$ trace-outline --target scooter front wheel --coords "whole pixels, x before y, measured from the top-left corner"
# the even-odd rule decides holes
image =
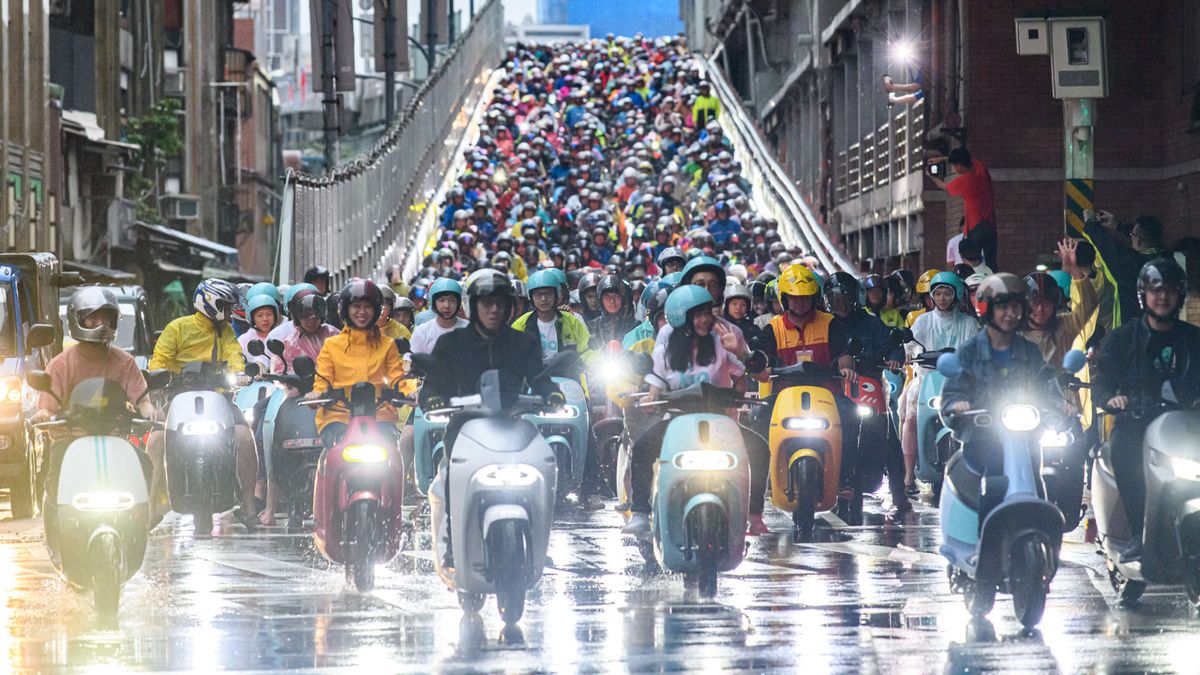
[[[993,608],[997,588],[992,584],[982,584],[975,582],[971,582],[968,587],[964,589],[964,601],[969,614],[973,617],[978,618],[985,617]]]
[[[483,606],[486,598],[483,594],[458,591],[458,598],[460,606],[466,613],[471,614],[479,612]]]
[[[713,599],[716,595],[718,584],[718,572],[716,566],[710,563],[705,563],[697,575],[697,589],[700,597],[707,600]]]
[[[346,530],[350,536],[350,559],[347,564],[348,574],[359,592],[368,592],[373,589],[375,574],[375,550],[377,506],[374,501],[364,499],[354,503],[350,508],[351,527]]]
[[[114,616],[118,610],[121,587],[123,582],[122,563],[122,549],[117,533],[109,531],[97,534],[89,547],[92,569],[92,583],[96,608],[101,616]]]
[[[1014,545],[1013,550],[1009,584],[1012,593],[1014,610],[1017,619],[1027,628],[1035,627],[1042,618],[1049,589],[1050,571],[1050,559],[1045,542],[1036,537],[1027,537]]]
[[[517,623],[523,616],[526,592],[523,586],[510,582],[505,587],[497,590],[496,597],[498,610],[505,624],[510,626]]]

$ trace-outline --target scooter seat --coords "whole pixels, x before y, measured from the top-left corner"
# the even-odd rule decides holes
[[[981,491],[981,474],[971,469],[961,450],[954,453],[947,463],[945,480],[956,496],[969,507],[973,510],[978,511]]]

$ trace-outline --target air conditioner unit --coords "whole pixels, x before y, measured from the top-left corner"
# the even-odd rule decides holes
[[[164,215],[168,220],[195,220],[199,218],[199,206],[198,202],[199,198],[193,195],[171,195],[162,197],[162,203]]]
[[[185,79],[185,71],[182,70],[166,71],[164,77],[164,95],[169,96],[177,97],[184,95]]]

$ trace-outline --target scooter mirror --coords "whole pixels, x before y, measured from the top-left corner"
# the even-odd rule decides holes
[[[433,370],[434,364],[434,360],[430,354],[425,354],[413,353],[411,355],[412,373],[422,376],[425,376]]]
[[[34,389],[41,392],[49,392],[52,390],[51,385],[51,378],[45,371],[36,370],[29,372],[26,376],[26,382]]]
[[[159,369],[153,371],[143,370],[142,373],[147,384],[148,390],[155,390],[164,388],[169,384],[171,377],[171,372],[166,369]]]
[[[53,343],[55,339],[55,331],[53,327],[47,324],[35,323],[29,327],[26,337],[26,348],[33,349],[45,347]]]
[[[255,340],[251,340],[247,345],[247,351],[253,356],[261,356],[265,355],[265,347],[262,341],[257,339]]]
[[[750,356],[745,363],[746,371],[752,375],[760,373],[767,368],[768,362],[766,354],[761,351],[755,351]]]
[[[315,365],[312,359],[307,356],[299,356],[294,359],[292,366],[294,373],[298,376],[306,379],[314,376],[315,372]]]
[[[1064,357],[1062,365],[1065,372],[1072,373],[1076,373],[1080,371],[1086,363],[1086,356],[1081,350],[1070,350]]]
[[[252,362],[245,364],[244,372],[247,376],[252,378],[257,377],[260,373],[260,368],[259,364]]]
[[[959,356],[955,353],[946,353],[939,357],[937,363],[937,371],[944,377],[953,377],[962,374],[963,368]]]
[[[275,339],[269,339],[266,344],[267,350],[273,354],[282,358],[284,353],[284,346],[281,340]]]

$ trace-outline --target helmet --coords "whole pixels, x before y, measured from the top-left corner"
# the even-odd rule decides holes
[[[577,289],[580,295],[581,299],[586,291],[595,289],[601,279],[600,275],[594,272],[587,272],[580,280]]]
[[[416,310],[416,307],[412,300],[406,297],[401,297],[396,300],[394,311],[399,311],[406,310],[412,312]]]
[[[724,294],[724,300],[727,304],[731,298],[743,298],[749,301],[753,302],[753,297],[749,287],[740,283],[732,283],[726,287]]]
[[[977,315],[986,321],[990,320],[992,306],[1016,299],[1020,299],[1027,309],[1028,305],[1028,289],[1024,281],[1011,273],[998,273],[989,276],[981,283],[976,292],[974,302]]]
[[[430,303],[435,302],[438,296],[445,293],[451,293],[457,296],[461,303],[462,291],[461,285],[458,281],[448,278],[438,278],[430,287],[428,291],[428,296]]]
[[[660,282],[664,287],[672,289],[680,285],[683,276],[682,272],[675,272],[662,277]]]
[[[265,294],[272,298],[280,307],[283,303],[283,296],[275,285],[268,282],[260,282],[251,286],[246,293],[245,298],[247,301],[259,295]]]
[[[688,319],[688,315],[692,310],[707,304],[713,304],[714,300],[710,293],[703,287],[691,285],[683,285],[671,292],[665,303],[665,311],[668,321],[672,327],[679,329],[686,325]]]
[[[955,265],[952,271],[961,279],[965,279],[969,276],[975,273],[973,267],[965,263],[960,263]]]
[[[1031,302],[1041,298],[1051,301],[1057,309],[1065,305],[1066,297],[1055,279],[1048,272],[1036,272],[1024,277],[1028,289]]]
[[[966,288],[962,280],[955,272],[943,271],[933,276],[929,284],[929,292],[931,292],[940,285],[946,285],[951,287],[955,294],[956,301],[961,301],[964,296]]]
[[[930,284],[932,280],[941,270],[933,269],[929,269],[922,274],[917,280],[915,284],[915,289],[918,294],[926,294],[930,292]]]
[[[395,306],[395,302],[397,298],[396,294],[392,288],[385,284],[378,284],[380,290],[382,294],[384,306],[386,306],[393,310]]]
[[[515,296],[515,289],[507,276],[497,270],[486,268],[473,273],[466,279],[465,292],[468,302],[467,313],[474,324],[478,315],[475,307],[479,298],[486,297],[498,297],[506,299],[511,304]]]
[[[888,277],[889,280],[895,280],[892,289],[898,300],[902,300],[913,292],[916,284],[916,277],[911,271],[902,269],[891,273]]]
[[[320,279],[324,279],[327,285],[329,284],[331,277],[329,270],[322,266],[317,265],[308,269],[305,273],[303,281],[311,284]]]
[[[623,307],[631,304],[632,299],[630,286],[616,274],[609,274],[602,277],[597,287],[598,294],[602,297],[605,293],[614,292],[619,294],[622,299]]]
[[[1146,310],[1145,294],[1147,290],[1173,286],[1178,290],[1180,297],[1180,302],[1174,313],[1177,317],[1187,292],[1187,283],[1185,271],[1172,259],[1168,258],[1156,258],[1146,263],[1139,272],[1136,289],[1140,308]]]
[[[96,328],[84,328],[83,323],[84,319],[97,311],[106,310],[112,311],[115,318],[119,320],[120,309],[115,292],[108,288],[91,286],[77,289],[70,298],[66,313],[69,335],[78,342],[88,342],[104,344],[111,343],[115,338],[115,328],[104,325]]]
[[[528,291],[526,287],[526,283],[518,279],[513,279],[512,281],[514,288],[515,297],[528,299]]]
[[[307,318],[311,318],[315,317],[323,320],[327,315],[327,302],[325,298],[314,291],[306,291],[306,292],[299,295],[295,298],[292,305],[293,319],[298,321]]]
[[[559,287],[566,286],[567,284],[567,280],[566,273],[562,270],[556,267],[550,267],[546,271]]]
[[[658,316],[665,311],[668,298],[672,293],[671,289],[664,287],[660,287],[655,290],[653,294],[645,300],[645,317],[650,323],[652,327],[656,327]]]
[[[292,312],[292,304],[300,292],[306,290],[317,294],[317,288],[313,285],[309,283],[294,284],[288,289],[284,296],[284,305],[290,315]]]
[[[344,325],[348,326],[352,325],[349,315],[350,306],[355,302],[362,301],[370,303],[373,308],[373,316],[369,325],[373,325],[380,318],[384,296],[379,286],[372,281],[363,279],[356,279],[348,283],[342,290],[339,296],[338,305],[339,315]]]
[[[823,287],[823,294],[827,301],[831,300],[833,296],[846,296],[850,303],[851,312],[857,312],[861,307],[861,287],[857,279],[848,272],[838,271],[829,276]]]
[[[689,261],[682,271],[681,283],[685,284],[689,284],[692,277],[696,273],[700,271],[710,271],[717,274],[720,287],[724,287],[726,283],[726,272],[717,259],[707,256],[701,255]]]
[[[970,289],[976,288],[985,280],[986,276],[981,273],[975,273],[965,279],[964,284]]]
[[[266,294],[255,296],[247,301],[245,308],[246,318],[252,323],[254,312],[261,308],[268,307],[274,311],[277,321],[280,314],[280,309],[279,305],[274,299]]]
[[[424,310],[418,313],[417,313],[414,319],[414,326],[419,326],[436,318],[436,314],[431,310]]]
[[[883,277],[877,274],[871,274],[862,279],[862,284],[864,291],[878,288],[883,290],[886,294],[887,288],[887,284]]]
[[[820,291],[819,285],[811,269],[799,263],[795,263],[784,269],[777,281],[777,287],[780,295],[799,296],[817,296]]]
[[[771,304],[780,300],[779,293],[779,282],[776,278],[768,282],[767,282],[764,293],[764,299]]]
[[[559,287],[558,279],[557,281],[548,269],[540,270],[529,276],[526,286],[526,290],[530,297],[535,290],[547,288],[554,290],[557,294]]]
[[[657,265],[661,268],[665,265],[667,261],[675,260],[681,263],[687,262],[682,249],[672,246],[664,249],[657,257]]]
[[[1057,284],[1062,291],[1065,300],[1070,299],[1070,291],[1072,279],[1071,275],[1067,272],[1063,270],[1050,270],[1047,274],[1054,279]]]
[[[199,284],[193,296],[193,305],[195,310],[215,322],[227,320],[231,317],[233,307],[238,303],[239,298],[236,286],[226,281],[218,279],[206,279]]]

